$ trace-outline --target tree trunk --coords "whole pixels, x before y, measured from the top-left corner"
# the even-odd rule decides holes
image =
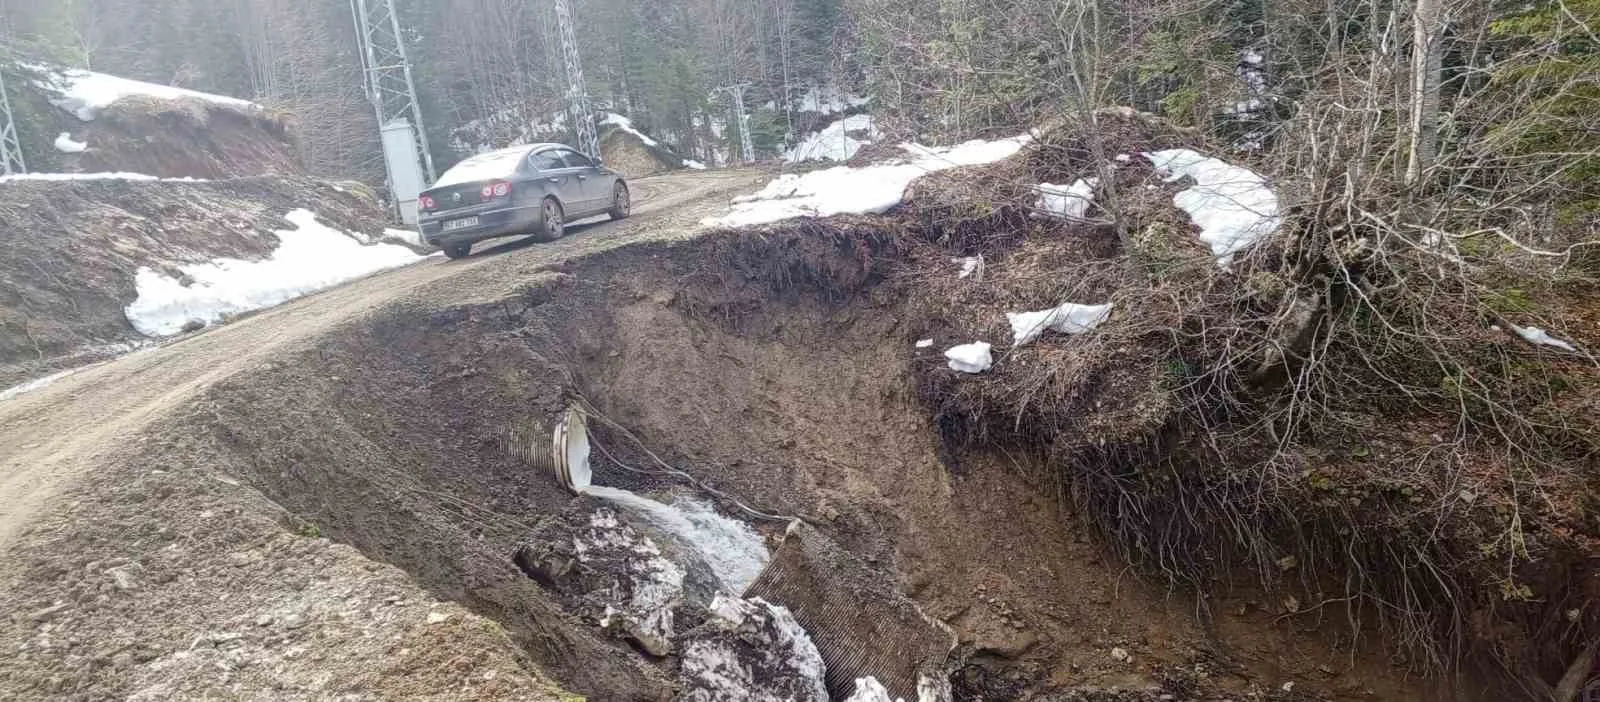
[[[1414,33],[1412,68],[1411,122],[1412,140],[1406,180],[1409,185],[1417,184],[1425,171],[1432,166],[1436,155],[1440,101],[1440,80],[1442,65],[1443,42],[1440,0],[1417,0],[1413,15]]]

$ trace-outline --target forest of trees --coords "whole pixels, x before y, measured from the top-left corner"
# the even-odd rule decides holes
[[[253,99],[297,117],[309,167],[325,175],[371,179],[381,172],[371,111],[363,93],[350,0],[59,0],[0,0],[0,35],[14,56],[100,70],[121,76]],[[738,138],[712,126],[730,123],[728,99],[711,95],[714,88],[743,82],[754,86],[747,96],[763,145],[776,149],[788,128],[783,95],[852,76],[845,48],[848,25],[840,0],[677,0],[643,3],[618,0],[574,0],[590,92],[597,106],[629,114],[638,124],[693,155],[713,154],[712,141]],[[532,0],[397,0],[437,158],[449,163],[464,154],[451,152],[451,131],[466,124],[477,127],[484,142],[506,141],[528,124],[545,122],[564,109],[565,82],[551,3]]]
[[[1522,2],[1415,0],[1171,0],[661,0],[573,0],[591,94],[599,107],[617,110],[687,155],[713,161],[737,141],[722,85],[749,83],[746,99],[757,144],[769,154],[816,123],[797,121],[789,102],[816,85],[873,97],[873,112],[890,137],[936,140],[1015,132],[1090,106],[1124,105],[1159,114],[1240,145],[1303,144],[1312,131],[1346,126],[1377,133],[1401,152],[1387,165],[1415,180],[1435,154],[1457,157],[1490,146],[1499,153],[1588,153],[1600,142],[1586,114],[1599,97],[1597,26],[1600,0]],[[15,57],[57,61],[134,78],[255,99],[297,118],[309,167],[323,175],[375,179],[381,171],[370,109],[363,96],[349,0],[0,0],[0,38]],[[538,0],[398,0],[437,158],[446,164],[463,155],[451,132],[470,125],[473,145],[496,145],[564,110],[564,83],[551,3]],[[1565,183],[1580,183],[1597,168],[1591,156],[1561,164]]]

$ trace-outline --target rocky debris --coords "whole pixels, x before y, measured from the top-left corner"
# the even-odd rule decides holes
[[[624,521],[616,511],[580,497],[567,511],[541,523],[529,540],[517,549],[514,559],[521,570],[543,586],[569,598],[569,607],[582,615],[598,620],[604,628],[614,627],[652,656],[665,656],[673,651],[676,610],[685,603],[685,568],[666,557],[656,541]]]
[[[725,700],[745,700],[751,702],[826,702],[829,698],[825,683],[825,667],[816,646],[787,609],[758,598],[745,599],[719,594],[713,601],[707,623],[686,635],[680,678],[682,690],[677,698],[678,702],[719,702]]]

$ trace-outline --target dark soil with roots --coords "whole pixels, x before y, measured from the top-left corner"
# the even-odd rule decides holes
[[[502,448],[507,431],[548,419],[579,397],[595,411],[596,482],[648,493],[700,490],[659,469],[659,460],[762,513],[800,516],[867,560],[896,574],[899,588],[960,635],[957,699],[1240,699],[1392,699],[1421,697],[1425,686],[1385,663],[1374,641],[1350,645],[1341,621],[1286,620],[1264,590],[1245,586],[1196,597],[1128,570],[1114,547],[1083,527],[1104,515],[1095,507],[1063,498],[1094,483],[1064,471],[1044,441],[992,421],[1002,405],[956,413],[954,405],[999,393],[1006,375],[956,378],[944,365],[941,348],[992,330],[970,327],[965,292],[940,316],[928,312],[931,300],[951,292],[956,269],[911,224],[875,218],[837,218],[668,243],[633,245],[532,274],[516,287],[478,294],[464,305],[393,309],[303,352],[303,357],[218,386],[184,423],[193,428],[186,460],[238,476],[322,534],[404,570],[435,594],[501,623],[537,668],[572,691],[607,700],[659,699],[670,692],[675,660],[641,657],[618,636],[564,610],[562,599],[519,572],[511,557],[545,515],[559,514],[571,499],[550,475],[534,471]],[[784,524],[757,519],[758,528],[775,537]],[[721,501],[729,515],[749,516],[730,501]],[[915,349],[914,341],[936,338],[934,349]]]

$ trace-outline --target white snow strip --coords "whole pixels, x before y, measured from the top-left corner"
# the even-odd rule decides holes
[[[904,702],[903,699],[892,697],[886,688],[874,677],[869,676],[864,678],[856,678],[855,683],[856,688],[854,692],[845,702]]]
[[[1084,219],[1089,208],[1093,203],[1094,192],[1099,182],[1098,178],[1078,179],[1072,186],[1063,186],[1046,183],[1039,184],[1035,189],[1039,196],[1036,208],[1049,216],[1066,220],[1079,221]]]
[[[50,100],[52,104],[73,114],[83,121],[93,121],[100,110],[123,98],[135,96],[145,96],[163,99],[176,99],[191,98],[247,110],[263,109],[255,103],[241,99],[122,78],[106,74],[77,69],[46,70],[50,72],[46,79],[46,87],[58,91],[61,97]]]
[[[103,173],[31,173],[0,176],[0,182],[27,181],[86,181],[109,180],[178,182],[207,182],[203,179],[189,177],[169,178],[160,178],[146,174],[126,172],[105,172]]]
[[[1038,339],[1047,329],[1070,335],[1082,334],[1093,330],[1108,319],[1112,310],[1112,305],[1084,305],[1072,303],[1065,303],[1055,308],[1036,312],[1006,313],[1013,331],[1013,347],[1019,347]]]
[[[934,339],[929,338],[917,341],[915,344],[915,348],[920,349],[924,349],[933,347],[935,343]]]
[[[862,148],[882,137],[870,115],[855,115],[833,122],[823,129],[804,138],[784,155],[785,162],[793,164],[811,161],[849,161]]]
[[[958,275],[958,279],[966,279],[977,273],[981,279],[981,273],[984,263],[983,256],[975,256],[956,259],[952,259],[952,263],[959,263],[962,267]]]
[[[61,132],[54,142],[54,146],[60,153],[74,154],[81,153],[88,149],[88,143],[74,140],[69,132]]]
[[[1570,352],[1578,351],[1572,344],[1549,335],[1545,330],[1537,327],[1517,327],[1513,325],[1516,332],[1525,340],[1534,345],[1555,347]]]
[[[0,401],[7,401],[15,398],[44,388],[59,380],[74,374],[81,369],[72,369],[34,380],[0,391]]]
[[[628,117],[609,111],[599,124],[604,125],[612,125],[637,137],[646,144],[653,147],[662,148],[657,141],[636,128]]]
[[[1170,183],[1191,176],[1197,184],[1177,194],[1173,201],[1201,228],[1200,239],[1209,244],[1221,267],[1230,267],[1235,255],[1274,233],[1282,223],[1278,198],[1262,176],[1250,170],[1186,149],[1176,149],[1143,154]]]
[[[702,225],[732,227],[769,223],[797,217],[823,217],[841,214],[872,214],[885,212],[900,204],[908,185],[922,175],[960,166],[993,163],[1017,154],[1032,138],[1025,135],[1010,139],[994,141],[972,141],[954,147],[934,148],[912,144],[902,145],[909,158],[861,168],[838,167],[802,174],[787,174],[777,178],[756,194],[735,199],[733,209],[725,216],[702,219]]]
[[[976,342],[950,348],[945,353],[950,368],[955,371],[964,373],[975,374],[982,373],[992,368],[993,361],[990,344],[983,342]]]
[[[422,239],[420,233],[413,229],[403,229],[387,228],[385,231],[385,238],[390,238],[405,242],[413,246],[420,248],[431,248]]]
[[[686,168],[693,170],[706,170],[707,166],[703,163],[699,161],[691,159],[684,159],[683,164]]]
[[[212,323],[229,316],[273,306],[304,295],[382,270],[406,265],[424,258],[401,246],[389,244],[365,246],[348,234],[319,222],[310,210],[299,209],[285,215],[295,228],[276,232],[280,246],[265,260],[255,261],[223,258],[204,263],[182,264],[177,266],[192,283],[186,286],[178,280],[142,267],[136,274],[137,299],[124,310],[136,330],[150,337],[177,335],[192,319]]]

